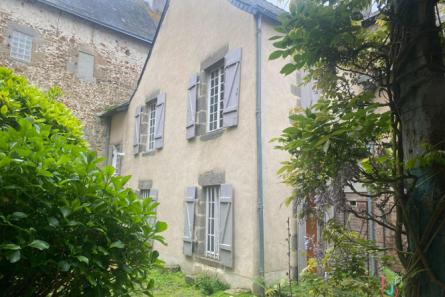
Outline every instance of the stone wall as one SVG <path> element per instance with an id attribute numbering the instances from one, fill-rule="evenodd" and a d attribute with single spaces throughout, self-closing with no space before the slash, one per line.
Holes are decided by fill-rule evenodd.
<path id="1" fill-rule="evenodd" d="M 69 107 L 78 118 L 83 122 L 86 136 L 93 149 L 98 150 L 100 154 L 104 154 L 106 125 L 96 115 L 112 106 L 129 99 L 135 88 L 149 49 L 149 44 L 110 30 L 44 5 L 27 1 L 11 0 L 0 0 L 0 66 L 5 66 L 26 77 L 32 83 L 45 90 L 55 85 L 59 86 L 63 91 L 64 95 L 60 100 Z M 22 62 L 10 58 L 10 35 L 15 29 L 33 37 L 32 59 L 30 63 Z M 94 56 L 94 78 L 88 81 L 82 80 L 78 78 L 77 62 L 80 51 Z"/>

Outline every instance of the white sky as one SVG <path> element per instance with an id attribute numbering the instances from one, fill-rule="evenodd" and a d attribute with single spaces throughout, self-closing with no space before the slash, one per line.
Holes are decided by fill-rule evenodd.
<path id="1" fill-rule="evenodd" d="M 275 4 L 275 5 L 280 7 L 286 9 L 288 5 L 290 0 L 267 0 L 267 1 L 272 3 Z"/>

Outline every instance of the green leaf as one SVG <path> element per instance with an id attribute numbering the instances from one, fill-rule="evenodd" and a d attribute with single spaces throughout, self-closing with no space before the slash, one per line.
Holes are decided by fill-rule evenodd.
<path id="1" fill-rule="evenodd" d="M 22 212 L 14 212 L 11 216 L 13 219 L 18 220 L 28 217 L 28 215 Z"/>
<path id="2" fill-rule="evenodd" d="M 44 250 L 49 248 L 49 244 L 47 242 L 40 240 L 35 240 L 29 244 L 29 246 L 35 248 L 39 250 Z"/>
<path id="3" fill-rule="evenodd" d="M 15 251 L 9 255 L 8 254 L 7 258 L 10 263 L 14 263 L 18 262 L 21 258 L 21 254 L 19 250 L 17 250 Z"/>
<path id="4" fill-rule="evenodd" d="M 71 214 L 71 210 L 69 208 L 65 207 L 61 207 L 59 208 L 64 218 L 65 218 Z"/>
<path id="5" fill-rule="evenodd" d="M 297 69 L 297 65 L 295 64 L 290 63 L 286 64 L 281 70 L 280 73 L 285 74 L 283 75 L 288 75 L 293 72 Z"/>
<path id="6" fill-rule="evenodd" d="M 162 232 L 166 230 L 167 228 L 167 223 L 159 221 L 159 222 L 156 223 L 156 232 Z"/>
<path id="7" fill-rule="evenodd" d="M 50 226 L 55 227 L 59 226 L 59 220 L 58 222 L 57 218 L 53 217 L 49 217 L 48 220 Z"/>
<path id="8" fill-rule="evenodd" d="M 121 249 L 125 247 L 125 244 L 123 243 L 119 240 L 114 242 L 110 245 L 110 248 L 116 248 Z"/>
<path id="9" fill-rule="evenodd" d="M 80 255 L 75 257 L 79 260 L 79 261 L 84 263 L 89 264 L 89 259 L 87 257 Z"/>
<path id="10" fill-rule="evenodd" d="M 8 107 L 5 105 L 3 105 L 0 109 L 0 113 L 4 115 L 8 112 Z"/>
<path id="11" fill-rule="evenodd" d="M 19 250 L 22 248 L 18 245 L 14 244 L 2 244 L 1 246 L 0 244 L 0 249 L 5 250 Z"/>
<path id="12" fill-rule="evenodd" d="M 277 59 L 281 57 L 283 53 L 283 51 L 276 51 L 272 52 L 269 56 L 269 60 L 273 60 Z"/>
<path id="13" fill-rule="evenodd" d="M 59 261 L 58 264 L 58 269 L 64 272 L 70 271 L 69 270 L 71 265 L 66 261 Z"/>

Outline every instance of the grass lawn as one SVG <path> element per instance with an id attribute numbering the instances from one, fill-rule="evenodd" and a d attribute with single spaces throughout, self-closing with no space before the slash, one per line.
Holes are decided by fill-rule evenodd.
<path id="1" fill-rule="evenodd" d="M 154 278 L 155 282 L 155 287 L 153 293 L 154 297 L 199 297 L 206 296 L 200 290 L 200 289 L 192 285 L 186 283 L 184 275 L 180 272 L 171 272 L 167 270 L 158 269 L 153 271 L 152 277 Z M 220 297 L 227 297 L 231 296 L 242 297 L 253 297 L 254 295 L 250 293 L 243 293 L 235 295 L 230 295 L 226 294 L 222 291 L 219 291 L 207 296 Z"/>

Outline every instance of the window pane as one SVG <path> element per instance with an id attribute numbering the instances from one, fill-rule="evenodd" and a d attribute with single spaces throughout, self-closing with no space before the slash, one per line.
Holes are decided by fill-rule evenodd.
<path id="1" fill-rule="evenodd" d="M 27 62 L 31 62 L 32 48 L 32 36 L 17 31 L 13 31 L 11 36 L 10 43 L 10 56 L 13 58 L 23 61 Z"/>
<path id="2" fill-rule="evenodd" d="M 153 100 L 148 103 L 147 107 L 148 119 L 148 137 L 147 142 L 148 140 L 147 146 L 147 150 L 149 150 L 149 151 L 154 149 L 155 137 L 155 132 L 156 112 L 156 100 Z"/>
<path id="3" fill-rule="evenodd" d="M 218 258 L 219 251 L 218 240 L 218 222 L 219 208 L 218 210 L 219 202 L 219 186 L 214 186 L 205 188 L 206 200 L 206 255 L 213 258 Z"/>
<path id="4" fill-rule="evenodd" d="M 223 121 L 222 122 L 223 112 L 224 88 L 224 67 L 222 66 L 211 71 L 209 75 L 209 97 L 208 104 L 209 102 L 208 113 L 208 132 L 213 131 L 218 129 L 222 127 Z"/>

